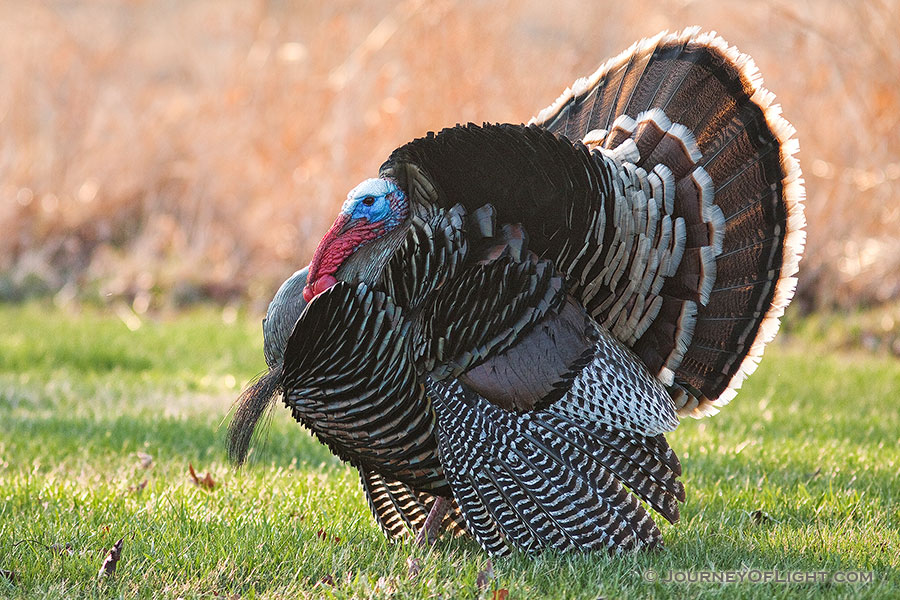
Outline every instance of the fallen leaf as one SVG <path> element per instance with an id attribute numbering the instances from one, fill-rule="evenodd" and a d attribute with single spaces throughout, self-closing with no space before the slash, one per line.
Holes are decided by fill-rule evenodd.
<path id="1" fill-rule="evenodd" d="M 149 454 L 142 452 L 137 452 L 137 456 L 139 460 L 140 467 L 144 469 L 149 469 L 153 464 L 153 457 Z"/>
<path id="2" fill-rule="evenodd" d="M 754 525 L 761 525 L 766 524 L 771 521 L 770 517 L 762 510 L 757 509 L 751 512 L 750 515 Z"/>
<path id="3" fill-rule="evenodd" d="M 138 494 L 144 490 L 148 484 L 148 480 L 145 479 L 136 485 L 132 485 L 128 487 L 128 491 L 134 494 Z"/>
<path id="4" fill-rule="evenodd" d="M 422 564 L 420 559 L 413 557 L 408 557 L 406 562 L 408 569 L 408 579 L 412 579 L 416 577 L 420 572 L 422 568 Z"/>
<path id="5" fill-rule="evenodd" d="M 203 478 L 200 478 L 195 471 L 191 463 L 189 463 L 189 472 L 193 483 L 199 487 L 209 490 L 211 490 L 218 486 L 208 471 Z"/>
<path id="6" fill-rule="evenodd" d="M 120 560 L 124 537 L 122 537 L 112 547 L 103 562 L 98 573 L 98 578 L 101 578 L 114 575 L 119 561 Z"/>
<path id="7" fill-rule="evenodd" d="M 493 596 L 493 600 L 508 600 L 509 593 L 508 589 L 502 588 L 494 591 Z"/>
<path id="8" fill-rule="evenodd" d="M 318 581 L 319 585 L 328 585 L 334 587 L 335 585 L 334 579 L 332 575 L 328 574 L 324 575 L 319 582 Z"/>
<path id="9" fill-rule="evenodd" d="M 488 558 L 484 569 L 478 572 L 476 579 L 476 585 L 480 591 L 481 590 L 487 587 L 494 576 L 492 561 Z"/>
<path id="10" fill-rule="evenodd" d="M 17 580 L 18 576 L 15 571 L 9 570 L 0 569 L 0 577 L 7 579 L 11 583 L 15 584 Z"/>
<path id="11" fill-rule="evenodd" d="M 324 528 L 319 530 L 316 534 L 318 538 L 324 541 L 328 539 L 328 535 Z M 340 543 L 341 539 L 340 536 L 332 535 L 332 543 Z"/>

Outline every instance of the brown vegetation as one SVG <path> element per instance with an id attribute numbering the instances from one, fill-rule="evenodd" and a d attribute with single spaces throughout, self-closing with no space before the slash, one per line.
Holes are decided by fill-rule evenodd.
<path id="1" fill-rule="evenodd" d="M 468 121 L 525 121 L 575 80 L 640 37 L 693 24 L 715 30 L 754 58 L 797 130 L 808 191 L 809 244 L 801 275 L 801 297 L 806 307 L 882 302 L 900 294 L 900 43 L 900 1 L 886 0 L 847 3 L 839 0 L 603 3 L 521 1 L 508 3 L 410 0 L 402 2 L 253 2 L 214 0 L 27 2 L 4 0 L 0 14 L 0 299 L 42 290 L 74 296 L 127 299 L 138 313 L 157 303 L 181 303 L 197 298 L 266 301 L 280 281 L 306 262 L 347 191 L 360 179 L 372 175 L 393 148 L 429 130 Z"/>

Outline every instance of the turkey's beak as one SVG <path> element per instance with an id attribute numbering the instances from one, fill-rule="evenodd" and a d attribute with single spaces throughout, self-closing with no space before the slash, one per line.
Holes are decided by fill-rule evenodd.
<path id="1" fill-rule="evenodd" d="M 309 277 L 306 285 L 303 290 L 303 298 L 309 303 L 316 296 L 337 283 L 336 279 L 333 274 L 343 261 L 348 253 L 344 247 L 344 244 L 336 243 L 344 234 L 357 225 L 357 221 L 351 219 L 350 215 L 340 214 L 320 242 L 309 265 Z"/>

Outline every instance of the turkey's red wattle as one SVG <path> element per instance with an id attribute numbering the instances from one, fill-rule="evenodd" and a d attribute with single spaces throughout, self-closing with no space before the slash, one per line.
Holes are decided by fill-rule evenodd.
<path id="1" fill-rule="evenodd" d="M 337 281 L 335 277 L 329 274 L 325 274 L 320 276 L 311 286 L 307 285 L 303 291 L 303 296 L 306 302 L 310 302 L 315 296 L 323 292 L 337 283 Z"/>
<path id="2" fill-rule="evenodd" d="M 334 275 L 343 263 L 359 246 L 380 236 L 384 232 L 381 223 L 369 223 L 367 219 L 358 219 L 352 222 L 349 215 L 341 214 L 336 220 L 320 242 L 310 263 L 308 281 L 303 291 L 303 297 L 308 302 L 318 295 L 337 283 Z"/>

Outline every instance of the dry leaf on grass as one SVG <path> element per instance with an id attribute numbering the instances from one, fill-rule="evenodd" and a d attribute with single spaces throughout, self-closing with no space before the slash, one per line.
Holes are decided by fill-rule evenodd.
<path id="1" fill-rule="evenodd" d="M 494 577 L 492 561 L 488 558 L 484 569 L 478 572 L 476 579 L 476 585 L 479 590 L 482 590 L 486 588 Z"/>
<path id="2" fill-rule="evenodd" d="M 59 544 L 54 544 L 48 545 L 34 539 L 24 539 L 16 542 L 12 545 L 14 548 L 22 544 L 36 544 L 42 547 L 51 553 L 66 556 L 66 555 L 70 556 L 74 554 L 74 550 L 71 543 Z"/>
<path id="3" fill-rule="evenodd" d="M 321 578 L 317 585 L 327 585 L 335 588 L 335 581 L 333 575 L 327 574 Z"/>
<path id="4" fill-rule="evenodd" d="M 200 478 L 194 469 L 191 463 L 189 463 L 189 473 L 193 484 L 204 489 L 213 490 L 218 485 L 214 480 L 209 472 L 206 473 L 204 477 Z"/>
<path id="5" fill-rule="evenodd" d="M 822 472 L 822 471 L 821 467 L 818 467 L 813 473 L 808 476 L 807 483 L 808 483 L 819 476 Z"/>
<path id="6" fill-rule="evenodd" d="M 328 537 L 327 533 L 324 528 L 317 531 L 316 535 L 320 540 L 326 541 Z M 340 543 L 341 539 L 340 536 L 332 535 L 332 543 Z"/>
<path id="7" fill-rule="evenodd" d="M 494 591 L 493 596 L 493 600 L 508 600 L 509 592 L 507 588 L 502 588 Z"/>
<path id="8" fill-rule="evenodd" d="M 132 485 L 128 487 L 128 493 L 138 494 L 142 492 L 146 487 L 148 483 L 148 479 L 143 479 L 140 483 L 136 485 Z"/>
<path id="9" fill-rule="evenodd" d="M 114 575 L 119 561 L 120 560 L 124 537 L 122 537 L 112 547 L 103 562 L 98 573 L 98 578 L 102 578 Z"/>

